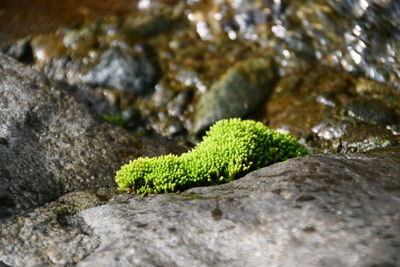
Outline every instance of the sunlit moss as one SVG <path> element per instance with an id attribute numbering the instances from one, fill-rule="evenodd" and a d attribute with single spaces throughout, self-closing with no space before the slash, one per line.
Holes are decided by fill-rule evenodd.
<path id="1" fill-rule="evenodd" d="M 279 133 L 268 128 L 261 123 L 249 120 L 243 120 L 235 118 L 220 121 L 213 125 L 203 138 L 203 140 L 190 151 L 179 156 L 167 155 L 153 158 L 143 157 L 124 165 L 116 174 L 116 181 L 120 189 L 135 192 L 142 195 L 153 193 L 178 192 L 196 186 L 213 185 L 228 182 L 240 177 L 253 170 L 278 162 L 284 161 L 290 158 L 307 155 L 307 150 L 292 137 L 286 134 Z"/>

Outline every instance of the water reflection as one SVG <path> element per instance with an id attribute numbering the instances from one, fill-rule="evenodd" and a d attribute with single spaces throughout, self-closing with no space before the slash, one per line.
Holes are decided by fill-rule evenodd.
<path id="1" fill-rule="evenodd" d="M 202 39 L 208 41 L 221 39 L 221 33 L 225 33 L 227 39 L 244 42 L 254 42 L 263 47 L 267 46 L 274 47 L 277 53 L 281 56 L 280 60 L 283 67 L 290 67 L 298 65 L 298 61 L 318 59 L 325 64 L 341 67 L 345 70 L 369 77 L 378 81 L 390 83 L 400 88 L 399 64 L 400 60 L 399 50 L 400 32 L 400 1 L 390 0 L 347 0 L 343 1 L 333 0 L 309 0 L 305 1 L 285 0 L 226 0 L 224 1 L 209 1 L 208 5 L 191 3 L 188 16 L 195 25 L 198 33 Z"/>

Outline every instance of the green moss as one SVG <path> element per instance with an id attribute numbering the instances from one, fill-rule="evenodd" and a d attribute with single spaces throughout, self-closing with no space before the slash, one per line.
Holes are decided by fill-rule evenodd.
<path id="1" fill-rule="evenodd" d="M 126 128 L 127 124 L 125 120 L 123 118 L 121 113 L 118 113 L 114 115 L 104 114 L 102 115 L 103 119 L 111 123 L 123 128 Z"/>
<path id="2" fill-rule="evenodd" d="M 192 187 L 219 184 L 228 182 L 240 177 L 253 170 L 278 162 L 284 161 L 290 158 L 307 155 L 307 150 L 292 137 L 286 134 L 279 133 L 268 128 L 261 123 L 249 120 L 243 120 L 235 118 L 220 121 L 213 125 L 203 138 L 203 140 L 190 151 L 179 156 L 171 155 L 166 155 L 154 158 L 142 157 L 123 166 L 116 174 L 116 181 L 120 189 L 136 192 L 141 195 L 153 193 L 179 192 Z"/>

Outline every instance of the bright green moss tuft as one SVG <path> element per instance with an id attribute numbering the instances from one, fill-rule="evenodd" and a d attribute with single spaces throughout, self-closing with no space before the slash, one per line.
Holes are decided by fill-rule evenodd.
<path id="1" fill-rule="evenodd" d="M 203 140 L 190 151 L 179 156 L 167 155 L 153 158 L 143 157 L 124 165 L 116 174 L 116 181 L 120 189 L 136 192 L 141 195 L 145 195 L 149 193 L 155 193 L 178 192 L 192 187 L 218 184 L 228 182 L 240 177 L 253 170 L 278 162 L 308 154 L 307 150 L 292 137 L 286 134 L 279 133 L 268 128 L 261 123 L 249 120 L 243 120 L 235 118 L 220 121 L 213 125 L 203 138 Z"/>

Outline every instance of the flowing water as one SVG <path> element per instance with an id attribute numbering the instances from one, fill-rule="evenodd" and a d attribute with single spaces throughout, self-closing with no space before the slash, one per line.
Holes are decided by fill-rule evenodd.
<path id="1" fill-rule="evenodd" d="M 346 71 L 369 77 L 375 80 L 400 86 L 400 1 L 396 0 L 291 0 L 266 0 L 262 1 L 252 0 L 210 1 L 208 5 L 194 0 L 187 2 L 192 6 L 191 12 L 187 12 L 187 16 L 195 25 L 199 36 L 204 40 L 210 41 L 218 39 L 221 34 L 225 34 L 229 39 L 256 43 L 263 47 L 273 47 L 279 53 L 281 66 L 295 66 L 300 64 L 302 60 L 316 60 L 320 63 L 340 67 Z"/>

